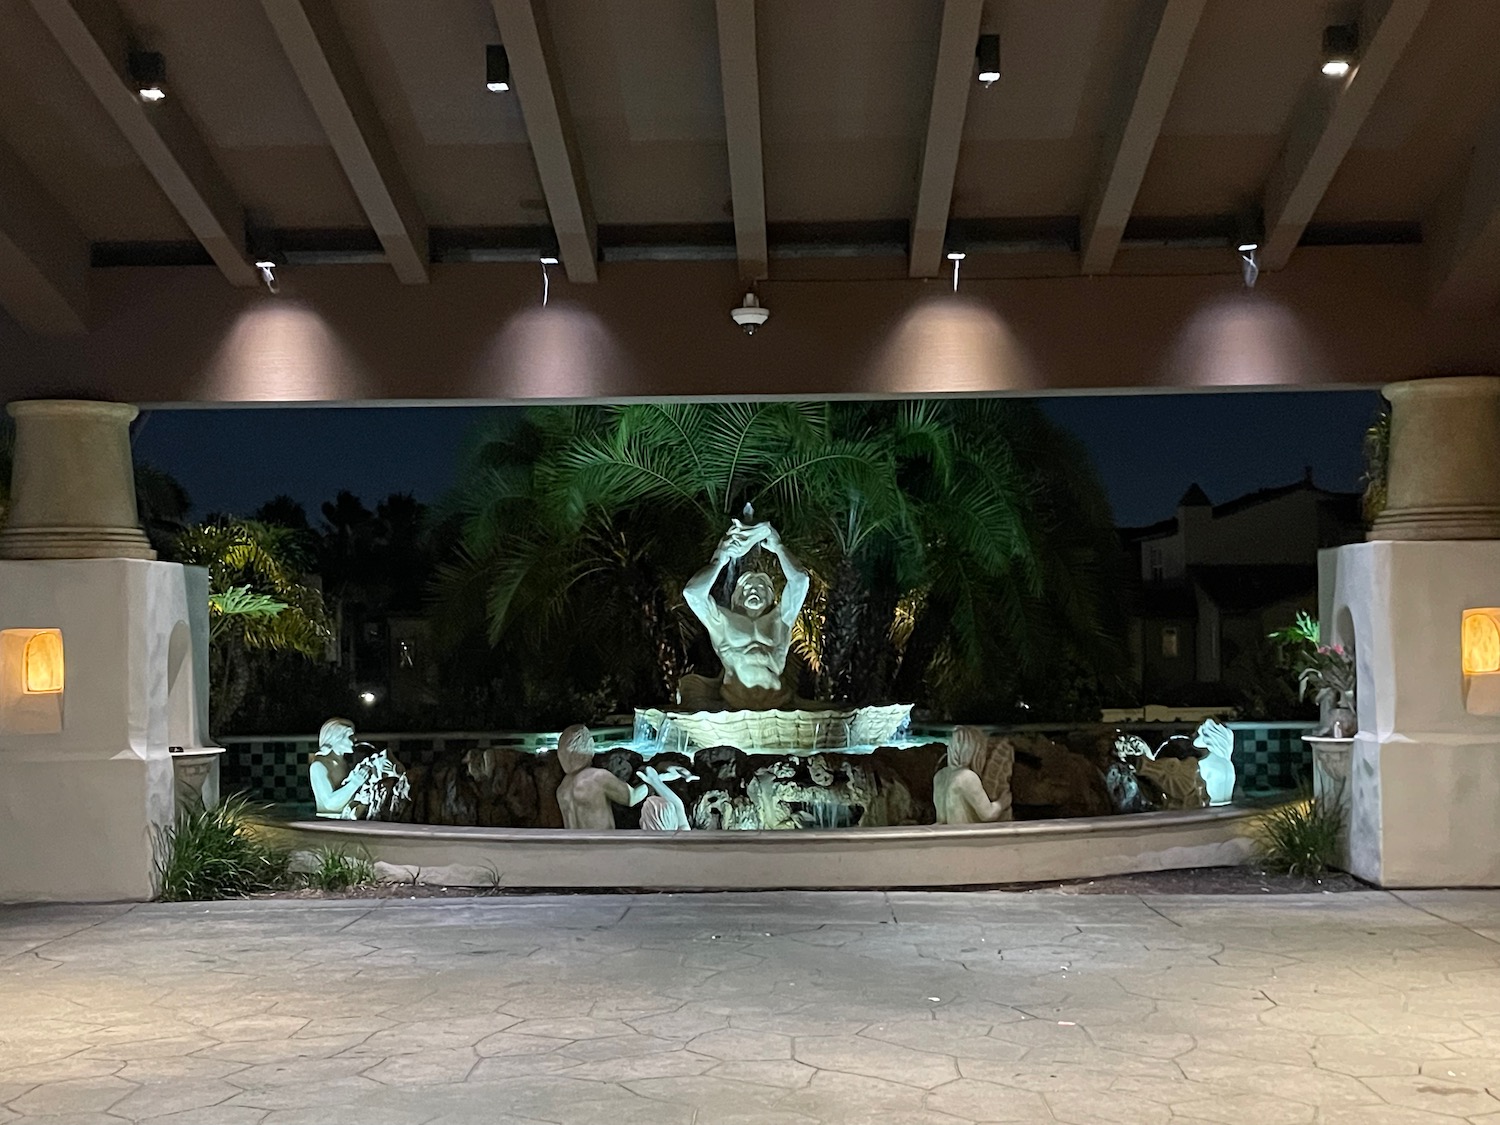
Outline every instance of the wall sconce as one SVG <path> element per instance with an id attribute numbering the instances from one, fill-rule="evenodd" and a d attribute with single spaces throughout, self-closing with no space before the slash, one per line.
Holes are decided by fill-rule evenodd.
<path id="1" fill-rule="evenodd" d="M 1461 646 L 1465 707 L 1471 714 L 1500 715 L 1500 608 L 1476 608 L 1463 611 L 1461 630 Z"/>
<path id="2" fill-rule="evenodd" d="M 64 687 L 65 668 L 63 643 L 60 631 L 54 629 L 38 631 L 26 642 L 23 659 L 24 673 L 22 690 L 28 694 L 57 694 L 62 692 Z"/>
<path id="3" fill-rule="evenodd" d="M 59 629 L 16 628 L 0 630 L 0 734 L 53 734 L 62 731 L 65 668 L 63 638 Z"/>

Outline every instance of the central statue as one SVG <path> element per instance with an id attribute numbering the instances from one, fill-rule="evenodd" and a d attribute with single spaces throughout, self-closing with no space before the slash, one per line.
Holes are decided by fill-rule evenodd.
<path id="1" fill-rule="evenodd" d="M 699 676 L 685 676 L 679 688 L 681 706 L 706 709 L 766 710 L 796 706 L 796 680 L 786 672 L 792 630 L 810 589 L 810 576 L 783 544 L 771 524 L 735 520 L 716 548 L 709 563 L 690 580 L 683 591 L 684 600 L 705 627 L 713 649 L 724 667 L 721 681 Z M 738 562 L 757 546 L 775 556 L 786 579 L 779 599 L 771 576 L 761 570 L 748 570 L 736 579 L 726 607 L 712 593 L 726 567 Z"/>

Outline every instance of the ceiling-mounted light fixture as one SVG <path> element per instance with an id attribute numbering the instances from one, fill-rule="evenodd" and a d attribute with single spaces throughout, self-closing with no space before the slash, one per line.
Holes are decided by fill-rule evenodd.
<path id="1" fill-rule="evenodd" d="M 1328 25 L 1323 32 L 1323 61 L 1320 69 L 1325 76 L 1339 78 L 1347 76 L 1357 59 L 1359 44 L 1359 31 L 1357 23 Z"/>
<path id="2" fill-rule="evenodd" d="M 510 66 L 505 46 L 498 44 L 486 45 L 486 88 L 491 92 L 505 92 L 510 90 Z"/>
<path id="3" fill-rule="evenodd" d="M 976 48 L 977 70 L 977 80 L 988 88 L 1000 79 L 1000 44 L 998 34 L 990 33 L 979 35 Z"/>
<path id="4" fill-rule="evenodd" d="M 254 263 L 262 278 L 268 290 L 273 294 L 278 292 L 278 286 L 276 276 L 276 263 L 269 259 L 260 259 Z"/>
<path id="5" fill-rule="evenodd" d="M 1234 246 L 1241 258 L 1242 274 L 1246 288 L 1254 288 L 1259 272 L 1258 251 L 1263 239 L 1263 222 L 1258 209 L 1250 209 L 1241 214 L 1238 220 L 1238 231 Z"/>
<path id="6" fill-rule="evenodd" d="M 731 316 L 734 322 L 745 330 L 747 335 L 752 335 L 769 319 L 769 310 L 762 306 L 753 291 L 745 294 L 742 304 L 731 310 Z"/>
<path id="7" fill-rule="evenodd" d="M 555 256 L 544 254 L 539 257 L 543 279 L 543 307 L 547 306 L 550 294 L 550 283 L 548 267 L 559 263 L 559 259 Z"/>
<path id="8" fill-rule="evenodd" d="M 953 263 L 953 290 L 956 294 L 958 290 L 960 267 L 962 262 L 966 257 L 966 253 L 962 251 L 951 251 L 946 254 L 947 259 Z"/>
<path id="9" fill-rule="evenodd" d="M 148 102 L 158 102 L 166 98 L 165 85 L 165 65 L 163 55 L 159 52 L 139 50 L 131 50 L 127 57 L 127 70 L 141 100 Z"/>

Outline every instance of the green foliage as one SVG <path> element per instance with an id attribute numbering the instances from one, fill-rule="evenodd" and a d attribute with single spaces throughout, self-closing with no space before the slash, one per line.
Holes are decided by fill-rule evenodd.
<path id="1" fill-rule="evenodd" d="M 210 582 L 210 677 L 216 724 L 226 725 L 242 706 L 252 678 L 252 653 L 295 653 L 311 659 L 324 654 L 330 631 L 320 592 L 303 580 L 299 568 L 306 558 L 298 532 L 247 520 L 228 519 L 183 529 L 173 540 L 172 553 L 176 561 L 208 567 Z"/>
<path id="2" fill-rule="evenodd" d="M 263 812 L 240 796 L 230 796 L 213 809 L 201 809 L 181 814 L 174 825 L 163 831 L 158 850 L 159 898 L 163 901 L 192 901 L 230 898 L 277 889 L 287 885 L 290 855 L 265 843 L 256 832 L 257 814 Z"/>
<path id="3" fill-rule="evenodd" d="M 1323 874 L 1338 857 L 1344 818 L 1339 809 L 1318 800 L 1305 787 L 1294 802 L 1276 808 L 1259 819 L 1256 825 L 1257 846 L 1261 860 L 1268 869 L 1285 874 L 1307 877 Z"/>
<path id="4" fill-rule="evenodd" d="M 1366 432 L 1363 443 L 1363 450 L 1365 459 L 1364 488 L 1362 499 L 1362 513 L 1367 525 L 1371 525 L 1386 507 L 1388 492 L 1389 456 L 1391 429 L 1391 413 L 1388 404 L 1383 404 L 1382 409 L 1375 421 Z"/>
<path id="5" fill-rule="evenodd" d="M 681 601 L 681 589 L 747 502 L 758 518 L 772 521 L 812 575 L 812 589 L 793 647 L 809 673 L 803 691 L 861 704 L 903 693 L 954 711 L 971 705 L 1013 709 L 1018 699 L 1046 682 L 1045 669 L 1066 660 L 1094 683 L 1115 669 L 1118 602 L 1111 594 L 1117 550 L 1106 502 L 1085 456 L 1030 403 L 997 400 L 939 402 L 654 404 L 536 410 L 524 427 L 481 434 L 446 511 L 460 526 L 460 559 L 440 572 L 441 623 L 452 641 L 473 630 L 476 606 L 483 606 L 487 640 L 560 694 L 604 689 L 618 704 L 668 698 L 682 672 L 714 666 L 700 628 Z M 530 685 L 516 682 L 508 694 L 524 697 Z"/>
<path id="6" fill-rule="evenodd" d="M 374 865 L 368 857 L 351 855 L 342 848 L 324 847 L 316 853 L 316 866 L 304 875 L 307 885 L 316 889 L 335 892 L 370 884 L 375 881 Z"/>

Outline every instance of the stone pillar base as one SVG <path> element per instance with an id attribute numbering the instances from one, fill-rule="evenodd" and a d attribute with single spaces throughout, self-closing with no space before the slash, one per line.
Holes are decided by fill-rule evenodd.
<path id="1" fill-rule="evenodd" d="M 1359 726 L 1349 765 L 1349 870 L 1360 878 L 1389 887 L 1497 886 L 1500 878 L 1500 717 L 1471 710 L 1469 686 L 1462 655 L 1462 621 L 1466 609 L 1500 607 L 1500 541 L 1480 542 L 1370 542 L 1320 552 L 1320 618 L 1325 642 L 1352 646 L 1357 666 Z"/>

